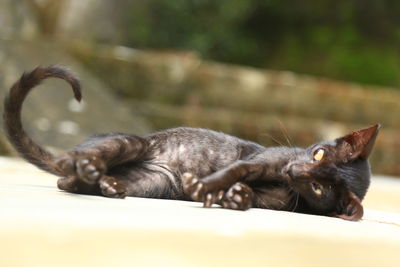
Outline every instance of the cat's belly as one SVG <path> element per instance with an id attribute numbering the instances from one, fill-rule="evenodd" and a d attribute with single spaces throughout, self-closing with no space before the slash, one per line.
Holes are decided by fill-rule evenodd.
<path id="1" fill-rule="evenodd" d="M 187 128 L 180 128 L 170 129 L 153 135 L 147 138 L 149 143 L 148 150 L 145 156 L 147 163 L 152 164 L 166 168 L 176 175 L 181 175 L 187 171 L 198 177 L 201 178 L 221 169 L 226 167 L 245 156 L 254 152 L 262 148 L 259 145 L 234 137 L 221 133 L 203 129 Z"/>
<path id="2" fill-rule="evenodd" d="M 128 163 L 111 170 L 108 174 L 117 178 L 125 182 L 128 188 L 127 196 L 153 198 L 178 199 L 185 200 L 180 176 L 174 173 L 166 166 L 149 162 L 144 162 L 140 163 Z"/>
<path id="3" fill-rule="evenodd" d="M 175 176 L 180 178 L 186 172 L 190 173 L 199 178 L 202 178 L 209 175 L 214 172 L 227 167 L 235 162 L 239 159 L 239 152 L 233 148 L 226 152 L 229 148 L 226 148 L 225 151 L 217 151 L 212 148 L 199 149 L 191 147 L 188 145 L 181 145 L 176 148 L 162 153 L 155 153 L 151 160 L 145 161 L 146 164 L 162 168 L 167 170 Z"/>
<path id="4" fill-rule="evenodd" d="M 163 155 L 152 159 L 140 162 L 132 162 L 117 166 L 110 170 L 107 174 L 115 177 L 126 182 L 128 186 L 128 196 L 155 198 L 190 200 L 183 192 L 182 179 L 182 175 L 187 172 L 191 173 L 200 179 L 205 177 L 218 170 L 225 167 L 234 161 L 228 161 L 224 164 L 214 165 L 208 161 L 201 157 L 194 157 L 185 159 L 173 158 L 169 158 Z"/>

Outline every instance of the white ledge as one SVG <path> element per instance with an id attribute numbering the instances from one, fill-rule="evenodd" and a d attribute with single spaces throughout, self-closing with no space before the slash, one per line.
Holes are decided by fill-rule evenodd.
<path id="1" fill-rule="evenodd" d="M 258 209 L 243 212 L 222 209 L 218 207 L 203 209 L 200 203 L 180 201 L 134 198 L 114 199 L 65 193 L 56 188 L 56 177 L 40 171 L 20 160 L 0 157 L 0 234 L 2 241 L 0 245 L 0 266 L 88 266 L 92 264 L 99 266 L 219 266 L 322 266 L 354 265 L 373 266 L 397 266 L 400 249 L 400 181 L 392 178 L 375 176 L 364 204 L 365 214 L 361 222 L 351 222 L 334 218 Z"/>

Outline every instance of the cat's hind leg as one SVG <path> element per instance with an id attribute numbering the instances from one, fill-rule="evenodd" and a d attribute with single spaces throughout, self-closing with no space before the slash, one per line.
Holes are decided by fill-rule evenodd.
<path id="1" fill-rule="evenodd" d="M 105 161 L 98 157 L 92 154 L 91 151 L 80 150 L 82 151 L 76 151 L 65 154 L 56 158 L 55 164 L 58 170 L 63 173 L 67 177 L 76 177 L 84 183 L 91 185 L 95 185 L 100 178 L 105 174 L 107 167 Z"/>
<path id="2" fill-rule="evenodd" d="M 107 170 L 112 167 L 140 158 L 147 149 L 147 143 L 145 139 L 133 135 L 113 134 L 109 135 L 97 136 L 78 146 L 69 152 L 56 158 L 54 165 L 60 172 L 64 174 L 64 177 L 59 179 L 58 183 L 58 187 L 69 192 L 89 194 L 100 194 L 109 197 L 113 197 L 122 198 L 126 196 L 126 187 L 123 181 L 120 181 L 114 177 L 107 176 Z"/>
<path id="3" fill-rule="evenodd" d="M 101 194 L 99 186 L 97 184 L 97 179 L 103 175 L 105 171 L 105 167 L 102 161 L 90 160 L 86 157 L 79 157 L 76 155 L 71 155 L 71 153 L 68 153 L 61 156 L 57 157 L 55 164 L 56 167 L 61 174 L 62 172 L 64 176 L 58 179 L 57 183 L 57 187 L 62 190 L 72 193 L 77 193 L 86 194 L 97 195 Z"/>

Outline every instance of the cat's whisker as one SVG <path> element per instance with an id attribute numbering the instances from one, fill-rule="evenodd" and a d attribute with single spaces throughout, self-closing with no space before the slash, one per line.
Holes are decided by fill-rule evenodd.
<path id="1" fill-rule="evenodd" d="M 280 129 L 283 135 L 286 140 L 286 141 L 289 146 L 289 147 L 294 148 L 293 143 L 292 143 L 290 138 L 288 132 L 287 128 L 285 127 L 281 120 L 277 119 L 277 120 L 279 124 Z M 292 149 L 294 157 L 296 157 L 296 159 L 298 155 L 296 149 Z"/>
<path id="2" fill-rule="evenodd" d="M 291 212 L 295 211 L 298 205 L 300 193 L 297 192 L 296 195 L 296 199 L 294 205 L 294 206 L 291 211 L 293 211 Z"/>
<path id="3" fill-rule="evenodd" d="M 297 208 L 299 200 L 300 194 L 299 192 L 294 191 L 292 187 L 290 185 L 286 185 L 288 186 L 286 187 L 289 193 L 289 197 L 291 200 L 292 204 L 289 204 L 294 206 L 291 207 L 291 209 L 289 205 L 289 209 L 289 210 L 293 212 Z"/>
<path id="4" fill-rule="evenodd" d="M 285 146 L 285 144 L 279 140 L 275 138 L 271 135 L 267 133 L 262 133 L 264 134 L 260 134 L 266 136 L 270 138 L 272 138 L 270 139 L 276 143 L 281 146 Z"/>
<path id="5" fill-rule="evenodd" d="M 289 145 L 289 147 L 293 148 L 293 145 L 290 139 L 288 132 L 286 128 L 282 122 L 281 120 L 277 119 L 278 122 L 283 135 L 286 140 L 288 145 Z"/>

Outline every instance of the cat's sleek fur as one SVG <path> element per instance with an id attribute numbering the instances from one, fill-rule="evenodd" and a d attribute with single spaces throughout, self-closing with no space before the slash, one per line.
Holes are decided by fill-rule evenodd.
<path id="1" fill-rule="evenodd" d="M 367 159 L 372 150 L 380 125 L 375 125 L 349 134 L 329 142 L 317 143 L 307 148 L 273 147 L 267 148 L 255 143 L 212 130 L 183 127 L 164 130 L 142 137 L 129 134 L 114 133 L 94 136 L 63 155 L 55 156 L 34 142 L 23 129 L 21 121 L 21 112 L 22 104 L 30 90 L 46 78 L 53 77 L 64 79 L 71 85 L 76 99 L 80 101 L 81 93 L 79 80 L 67 69 L 58 66 L 40 67 L 23 75 L 12 87 L 4 102 L 4 127 L 10 141 L 16 149 L 26 160 L 40 168 L 60 177 L 57 184 L 59 188 L 69 192 L 100 195 L 117 198 L 129 196 L 202 201 L 205 207 L 209 207 L 214 203 L 230 209 L 243 210 L 254 207 L 298 212 L 339 217 L 348 220 L 359 220 L 363 215 L 363 208 L 361 202 L 367 191 L 370 181 L 370 167 Z"/>

